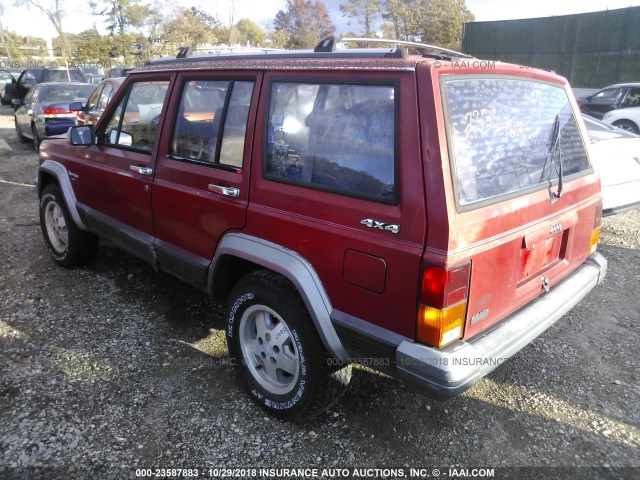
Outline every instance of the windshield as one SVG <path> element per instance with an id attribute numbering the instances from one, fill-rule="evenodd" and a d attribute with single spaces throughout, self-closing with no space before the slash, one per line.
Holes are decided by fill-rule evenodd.
<path id="1" fill-rule="evenodd" d="M 548 187 L 557 180 L 560 172 L 566 177 L 589 169 L 588 157 L 567 95 L 563 88 L 549 84 L 513 78 L 484 78 L 456 76 L 443 81 L 443 88 L 448 134 L 455 176 L 459 204 L 463 206 L 487 200 L 498 201 L 498 197 L 532 188 L 537 189 Z M 554 125 L 559 133 L 554 136 Z M 552 150 L 554 159 L 549 158 Z"/>

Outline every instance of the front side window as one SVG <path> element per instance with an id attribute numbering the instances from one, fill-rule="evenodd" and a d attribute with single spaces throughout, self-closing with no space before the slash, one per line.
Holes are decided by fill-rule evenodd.
<path id="1" fill-rule="evenodd" d="M 446 115 L 447 130 L 459 204 L 464 206 L 483 201 L 498 201 L 500 197 L 507 195 L 515 196 L 529 189 L 550 188 L 561 172 L 565 180 L 572 175 L 579 174 L 590 168 L 584 144 L 565 90 L 561 87 L 533 81 L 507 78 L 456 78 L 442 80 L 443 99 Z"/>
<path id="2" fill-rule="evenodd" d="M 107 123 L 106 129 L 99 137 L 99 144 L 116 145 L 143 152 L 151 152 L 154 143 L 159 121 L 169 84 L 169 81 L 142 81 L 133 83 L 127 95 L 125 95 Z"/>
<path id="3" fill-rule="evenodd" d="M 95 111 L 97 107 L 101 92 L 104 87 L 99 87 L 94 90 L 94 91 L 89 98 L 86 105 L 86 109 L 89 111 Z"/>
<path id="4" fill-rule="evenodd" d="M 590 99 L 594 102 L 599 103 L 608 103 L 617 101 L 617 100 L 621 93 L 621 88 L 608 88 L 610 89 L 605 89 L 593 95 L 594 96 Z"/>
<path id="5" fill-rule="evenodd" d="M 113 91 L 113 87 L 110 83 L 106 83 L 103 89 L 100 94 L 99 100 L 97 103 L 97 110 L 101 111 L 105 110 L 111 97 Z"/>
<path id="6" fill-rule="evenodd" d="M 640 106 L 640 88 L 635 88 L 631 87 L 628 91 L 625 97 L 623 104 L 626 107 L 635 107 Z"/>
<path id="7" fill-rule="evenodd" d="M 170 155 L 174 158 L 221 166 L 242 167 L 245 140 L 249 109 L 254 83 L 253 81 L 215 80 L 194 80 L 185 82 L 182 94 L 171 142 Z"/>
<path id="8" fill-rule="evenodd" d="M 265 161 L 265 176 L 271 179 L 389 203 L 396 200 L 395 126 L 395 88 L 388 85 L 321 84 L 284 82 L 274 82 L 271 88 Z"/>

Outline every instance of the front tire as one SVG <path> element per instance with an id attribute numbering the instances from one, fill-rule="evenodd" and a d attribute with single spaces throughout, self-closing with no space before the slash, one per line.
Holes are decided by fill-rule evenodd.
<path id="1" fill-rule="evenodd" d="M 252 399 L 272 415 L 300 422 L 307 421 L 327 409 L 341 397 L 349 383 L 351 375 L 350 365 L 337 371 L 331 358 L 327 353 L 299 294 L 285 278 L 268 271 L 258 271 L 245 276 L 232 291 L 227 308 L 227 341 L 230 354 L 234 360 L 239 381 Z"/>
<path id="2" fill-rule="evenodd" d="M 93 234 L 80 230 L 73 221 L 58 186 L 54 184 L 49 184 L 44 189 L 40 198 L 39 208 L 40 212 L 40 224 L 46 246 L 51 257 L 59 266 L 70 268 L 84 265 L 92 261 L 96 256 L 98 244 L 98 238 Z"/>

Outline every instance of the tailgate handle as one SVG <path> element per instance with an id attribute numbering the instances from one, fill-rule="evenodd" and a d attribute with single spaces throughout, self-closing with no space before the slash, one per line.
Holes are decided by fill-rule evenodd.
<path id="1" fill-rule="evenodd" d="M 153 174 L 153 169 L 149 167 L 132 165 L 130 167 L 130 171 L 132 171 L 141 174 L 141 175 L 150 176 Z"/>
<path id="2" fill-rule="evenodd" d="M 228 196 L 235 197 L 240 197 L 240 189 L 233 187 L 228 187 L 211 184 L 208 185 L 208 190 L 212 192 L 217 193 Z"/>

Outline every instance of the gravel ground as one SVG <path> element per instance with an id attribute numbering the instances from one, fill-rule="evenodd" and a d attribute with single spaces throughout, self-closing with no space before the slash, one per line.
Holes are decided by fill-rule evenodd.
<path id="1" fill-rule="evenodd" d="M 424 467 L 433 478 L 432 468 L 440 468 L 440 476 L 461 476 L 459 468 L 495 467 L 495 478 L 640 478 L 639 355 L 640 209 L 604 219 L 600 250 L 609 260 L 608 280 L 546 333 L 459 398 L 443 403 L 409 391 L 400 382 L 362 368 L 355 368 L 351 388 L 339 404 L 307 426 L 294 425 L 265 416 L 236 386 L 221 327 L 221 306 L 170 276 L 159 273 L 114 247 L 101 245 L 97 260 L 86 268 L 68 271 L 57 267 L 47 256 L 39 228 L 36 193 L 32 186 L 37 160 L 30 144 L 20 144 L 16 139 L 10 107 L 0 108 L 0 135 L 14 148 L 14 155 L 0 158 L 0 466 L 0 478 L 135 478 L 137 468 L 200 468 L 199 476 L 223 476 L 206 468 L 345 468 L 353 478 L 353 468 Z M 367 479 L 380 472 L 360 471 Z M 545 467 L 515 470 L 506 467 Z"/>

